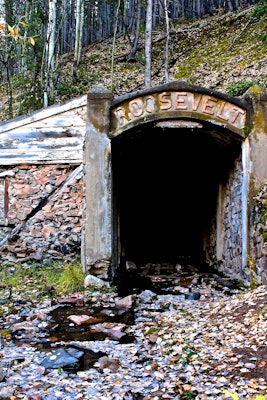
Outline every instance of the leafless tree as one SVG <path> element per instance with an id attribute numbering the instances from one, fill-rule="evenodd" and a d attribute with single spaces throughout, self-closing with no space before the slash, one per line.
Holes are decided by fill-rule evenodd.
<path id="1" fill-rule="evenodd" d="M 151 87 L 151 69 L 152 59 L 151 61 L 152 55 L 152 26 L 153 4 L 153 0 L 147 0 L 146 22 L 145 41 L 145 88 L 147 88 Z"/>

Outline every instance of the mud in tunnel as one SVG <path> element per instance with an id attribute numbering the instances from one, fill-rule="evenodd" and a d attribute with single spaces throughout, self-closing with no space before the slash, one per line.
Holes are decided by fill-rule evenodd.
<path id="1" fill-rule="evenodd" d="M 119 263 L 123 264 L 127 259 L 139 266 L 148 263 L 180 263 L 187 260 L 200 266 L 205 263 L 205 253 L 204 242 L 209 239 L 208 234 L 211 219 L 216 216 L 217 199 L 219 183 L 226 180 L 234 166 L 234 161 L 241 153 L 241 138 L 225 129 L 206 122 L 188 122 L 188 128 L 186 121 L 179 125 L 171 122 L 169 128 L 167 123 L 148 123 L 127 131 L 112 139 L 112 170 L 115 225 L 114 245 L 120 249 L 118 255 Z"/>

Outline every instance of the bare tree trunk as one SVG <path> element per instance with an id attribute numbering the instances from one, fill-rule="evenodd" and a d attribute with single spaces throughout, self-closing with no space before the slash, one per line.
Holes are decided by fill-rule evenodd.
<path id="1" fill-rule="evenodd" d="M 198 19 L 201 15 L 201 6 L 200 2 L 201 4 L 200 0 L 196 0 L 195 5 L 195 10 L 196 16 Z"/>
<path id="2" fill-rule="evenodd" d="M 129 55 L 128 57 L 128 61 L 132 61 L 136 59 L 136 55 L 138 44 L 140 29 L 141 11 L 141 0 L 137 0 L 137 15 L 135 31 L 135 37 L 134 42 Z"/>
<path id="3" fill-rule="evenodd" d="M 55 41 L 56 35 L 56 19 L 57 15 L 56 10 L 57 4 L 57 0 L 49 0 L 48 20 L 47 35 L 47 39 L 45 53 L 45 69 L 44 73 L 45 77 L 44 94 L 44 107 L 47 107 L 49 104 L 49 102 L 54 100 L 54 81 L 53 83 L 55 64 L 55 47 L 56 39 Z"/>
<path id="4" fill-rule="evenodd" d="M 3 32 L 0 37 L 0 61 L 3 67 L 4 68 L 0 70 L 2 79 L 5 84 L 6 92 L 8 99 L 8 116 L 13 119 L 13 89 L 11 80 L 12 76 L 12 72 L 11 57 L 10 57 L 12 49 L 11 45 L 9 44 L 7 26 L 11 21 L 10 9 L 10 5 L 8 4 L 7 0 L 1 0 L 0 5 L 0 22 L 3 27 Z"/>
<path id="5" fill-rule="evenodd" d="M 169 26 L 168 7 L 167 0 L 164 0 L 164 11 L 165 15 L 166 31 L 166 35 L 165 54 L 165 83 L 168 83 L 169 81 L 169 71 L 168 67 L 169 55 L 169 38 L 170 40 Z"/>
<path id="6" fill-rule="evenodd" d="M 69 12 L 68 4 L 68 0 L 64 0 L 62 3 L 62 13 L 63 21 L 62 25 L 61 42 L 61 53 L 63 53 L 63 54 L 69 51 L 70 49 L 70 47 L 68 38 L 68 34 L 70 27 Z"/>
<path id="7" fill-rule="evenodd" d="M 153 2 L 152 0 L 148 0 L 147 4 L 146 21 L 145 43 L 145 88 L 150 88 L 151 86 L 151 62 L 152 42 L 152 18 L 153 6 Z"/>
<path id="8" fill-rule="evenodd" d="M 84 0 L 77 0 L 76 9 L 76 27 L 75 42 L 74 59 L 74 63 L 77 67 L 78 66 L 81 58 L 82 50 L 82 38 L 83 34 L 84 18 Z"/>
<path id="9" fill-rule="evenodd" d="M 114 87 L 114 61 L 115 51 L 116 37 L 118 24 L 118 20 L 120 5 L 120 0 L 118 2 L 116 14 L 115 23 L 114 33 L 113 40 L 112 52 L 111 69 L 111 90 L 113 93 Z"/>
<path id="10" fill-rule="evenodd" d="M 228 7 L 229 11 L 233 11 L 233 7 L 231 1 L 232 0 L 227 0 Z"/>

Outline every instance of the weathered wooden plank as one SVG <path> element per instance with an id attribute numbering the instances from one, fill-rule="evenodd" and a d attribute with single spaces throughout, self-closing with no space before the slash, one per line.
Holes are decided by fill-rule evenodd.
<path id="1" fill-rule="evenodd" d="M 4 141 L 0 141 L 0 150 L 3 151 L 14 151 L 14 150 L 19 152 L 21 148 L 28 149 L 31 151 L 31 149 L 36 149 L 40 148 L 41 149 L 45 147 L 48 148 L 62 147 L 63 148 L 66 146 L 70 146 L 74 147 L 83 145 L 83 140 L 78 138 L 72 137 L 62 139 L 54 138 L 43 138 L 37 141 L 31 141 L 21 140 L 18 138 L 11 140 Z"/>
<path id="2" fill-rule="evenodd" d="M 87 95 L 82 97 L 72 100 L 63 105 L 56 105 L 38 111 L 29 116 L 22 117 L 0 124 L 0 165 L 13 165 L 21 163 L 44 164 L 65 163 L 80 164 L 83 160 L 83 149 L 86 127 L 86 111 Z"/>
<path id="3" fill-rule="evenodd" d="M 51 116 L 50 117 L 35 121 L 27 126 L 32 127 L 37 127 L 35 128 L 51 126 L 52 127 L 82 127 L 86 125 L 86 107 L 83 107 L 83 110 L 79 109 L 79 112 L 77 109 L 69 111 L 68 112 Z"/>
<path id="4" fill-rule="evenodd" d="M 0 222 L 2 225 L 5 221 L 4 210 L 4 190 L 5 180 L 2 178 L 0 178 Z"/>
<path id="5" fill-rule="evenodd" d="M 62 142 L 74 139 L 81 141 L 85 140 L 84 139 L 85 133 L 85 127 L 78 128 L 74 127 L 64 128 L 60 127 L 42 128 L 34 128 L 22 127 L 19 129 L 14 130 L 11 132 L 7 132 L 0 134 L 0 147 L 12 146 L 13 142 L 17 142 L 21 143 L 28 142 L 32 143 L 33 145 L 46 140 L 57 140 L 58 142 L 62 141 Z"/>
<path id="6" fill-rule="evenodd" d="M 73 148 L 69 147 L 62 150 L 63 149 L 48 150 L 42 149 L 42 151 L 35 151 L 29 152 L 28 150 L 19 154 L 12 152 L 4 154 L 1 151 L 0 160 L 0 165 L 4 166 L 18 164 L 22 163 L 37 164 L 57 164 L 61 163 L 78 164 L 82 163 L 83 159 L 83 148 Z"/>
<path id="7" fill-rule="evenodd" d="M 28 116 L 24 116 L 13 119 L 0 124 L 0 133 L 10 131 L 19 127 L 23 125 L 24 126 L 44 119 L 49 118 L 73 109 L 81 107 L 86 106 L 87 102 L 87 95 L 82 96 L 77 98 L 69 101 L 62 105 L 59 104 L 44 108 L 35 112 Z"/>
<path id="8" fill-rule="evenodd" d="M 28 152 L 29 154 L 40 153 L 44 151 L 48 151 L 51 150 L 52 152 L 59 151 L 65 151 L 68 149 L 76 150 L 84 148 L 83 147 L 83 143 L 79 141 L 71 141 L 63 143 L 57 143 L 56 141 L 52 143 L 51 144 L 51 140 L 49 143 L 45 142 L 37 144 L 39 145 L 37 146 L 32 145 L 29 143 L 18 143 L 18 145 L 17 146 L 9 147 L 5 149 L 1 149 L 0 155 L 0 159 L 5 156 L 15 156 L 20 154 L 24 154 Z"/>
<path id="9" fill-rule="evenodd" d="M 66 137 L 62 138 L 58 137 L 49 137 L 47 138 L 43 136 L 35 140 L 23 137 L 23 135 L 19 135 L 15 138 L 9 138 L 5 141 L 0 139 L 0 165 L 13 165 L 19 163 L 60 163 L 64 162 L 73 163 L 78 163 L 82 162 L 83 156 L 83 149 L 84 137 Z"/>

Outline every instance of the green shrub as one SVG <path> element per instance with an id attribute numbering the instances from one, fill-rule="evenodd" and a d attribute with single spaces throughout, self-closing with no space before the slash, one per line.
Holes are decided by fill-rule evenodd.
<path id="1" fill-rule="evenodd" d="M 253 16 L 258 17 L 256 18 L 261 18 L 261 17 L 266 15 L 267 17 L 267 0 L 260 0 L 258 4 L 255 7 L 253 12 Z"/>
<path id="2" fill-rule="evenodd" d="M 248 89 L 258 83 L 254 81 L 239 80 L 241 81 L 239 81 L 228 86 L 227 91 L 228 94 L 234 96 L 242 96 Z"/>

